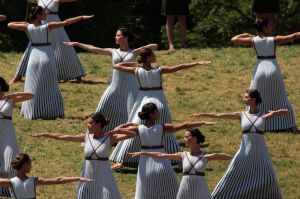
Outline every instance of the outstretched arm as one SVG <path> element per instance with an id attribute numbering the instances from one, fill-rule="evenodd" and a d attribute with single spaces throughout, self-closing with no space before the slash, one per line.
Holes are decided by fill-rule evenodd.
<path id="1" fill-rule="evenodd" d="M 50 30 L 54 28 L 57 28 L 70 25 L 77 22 L 81 20 L 85 20 L 89 19 L 93 17 L 93 15 L 89 15 L 91 16 L 81 16 L 70 18 L 60 22 L 50 22 L 49 21 L 48 26 Z"/>
<path id="2" fill-rule="evenodd" d="M 76 0 L 56 0 L 57 2 L 61 3 L 65 3 L 76 2 Z M 55 1 L 55 0 L 54 0 L 54 1 Z"/>
<path id="3" fill-rule="evenodd" d="M 92 45 L 80 43 L 81 42 L 62 42 L 66 45 L 71 46 L 77 46 L 83 49 L 96 53 L 109 56 L 112 56 L 112 49 L 110 48 L 99 48 Z"/>
<path id="4" fill-rule="evenodd" d="M 204 157 L 209 161 L 214 160 L 228 160 L 232 159 L 232 156 L 228 154 L 224 153 L 214 153 L 210 154 L 206 154 Z"/>
<path id="5" fill-rule="evenodd" d="M 171 73 L 181 70 L 187 69 L 200 65 L 206 65 L 212 62 L 208 61 L 198 61 L 200 62 L 195 62 L 186 64 L 182 64 L 171 67 L 169 66 L 162 66 L 160 67 L 161 73 Z"/>
<path id="6" fill-rule="evenodd" d="M 0 15 L 0 21 L 2 21 L 6 20 L 6 16 L 4 15 Z"/>
<path id="7" fill-rule="evenodd" d="M 35 137 L 44 137 L 52 139 L 67 141 L 76 142 L 84 142 L 85 136 L 85 134 L 73 135 L 67 135 L 59 133 L 33 133 L 35 134 L 30 134 L 30 136 Z"/>
<path id="8" fill-rule="evenodd" d="M 178 131 L 186 129 L 193 128 L 201 126 L 207 126 L 217 124 L 217 122 L 210 122 L 203 121 L 199 122 L 189 122 L 181 124 L 164 124 L 164 133 L 169 133 Z"/>
<path id="9" fill-rule="evenodd" d="M 0 185 L 7 187 L 10 187 L 11 186 L 11 182 L 10 179 L 0 178 Z"/>
<path id="10" fill-rule="evenodd" d="M 289 35 L 283 36 L 278 36 L 274 37 L 275 43 L 278 44 L 284 44 L 300 38 L 300 32 L 297 32 Z"/>
<path id="11" fill-rule="evenodd" d="M 122 128 L 116 128 L 112 131 L 110 131 L 104 134 L 110 136 L 113 142 L 121 141 L 124 140 L 132 138 L 134 138 L 138 133 L 137 127 L 136 127 L 132 126 L 134 127 Z"/>
<path id="12" fill-rule="evenodd" d="M 157 49 L 158 45 L 156 44 L 147 44 L 149 45 L 142 46 L 138 48 L 133 50 L 132 53 L 136 54 L 134 55 L 136 56 L 141 53 L 142 50 L 148 48 L 153 49 L 151 50 Z"/>
<path id="13" fill-rule="evenodd" d="M 135 62 L 121 62 L 123 63 L 115 64 L 113 67 L 114 69 L 122 71 L 128 73 L 135 74 L 135 71 L 137 67 Z"/>
<path id="14" fill-rule="evenodd" d="M 174 153 L 175 154 L 170 154 L 158 152 L 141 152 L 143 151 L 139 152 L 127 153 L 133 157 L 138 156 L 147 156 L 159 158 L 164 159 L 170 159 L 181 160 L 182 158 L 182 152 Z"/>
<path id="15" fill-rule="evenodd" d="M 273 117 L 283 115 L 289 114 L 287 113 L 289 112 L 288 109 L 280 109 L 275 111 L 270 111 L 263 116 L 261 117 L 264 118 L 266 120 L 267 120 Z"/>
<path id="16" fill-rule="evenodd" d="M 231 39 L 231 43 L 232 42 L 236 44 L 239 44 L 248 46 L 252 46 L 253 42 L 252 42 L 254 35 L 252 35 L 248 33 L 242 33 L 244 34 L 240 34 L 235 36 Z"/>
<path id="17" fill-rule="evenodd" d="M 33 4 L 37 4 L 37 0 L 27 0 L 28 2 Z"/>
<path id="18" fill-rule="evenodd" d="M 19 93 L 15 93 L 3 96 L 4 99 L 9 99 L 13 100 L 13 102 L 14 104 L 20 102 L 21 102 L 32 99 L 35 95 L 33 93 L 25 92 L 17 92 Z"/>
<path id="19" fill-rule="evenodd" d="M 241 118 L 241 112 L 236 112 L 232 113 L 195 113 L 190 116 L 197 117 L 202 117 L 219 118 L 225 119 L 240 120 Z"/>
<path id="20" fill-rule="evenodd" d="M 38 178 L 37 181 L 37 185 L 49 185 L 62 184 L 75 182 L 79 181 L 84 182 L 91 182 L 95 180 L 87 178 L 81 177 L 58 177 L 56 178 L 47 179 L 43 178 Z"/>
<path id="21" fill-rule="evenodd" d="M 11 22 L 7 24 L 8 28 L 21 31 L 25 31 L 26 32 L 27 30 L 27 26 L 28 28 L 29 23 L 25 22 Z"/>

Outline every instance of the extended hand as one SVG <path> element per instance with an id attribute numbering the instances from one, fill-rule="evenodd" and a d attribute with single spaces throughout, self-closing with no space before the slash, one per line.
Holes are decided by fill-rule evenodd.
<path id="1" fill-rule="evenodd" d="M 68 46 L 75 46 L 76 44 L 76 42 L 64 42 L 62 43 Z"/>
<path id="2" fill-rule="evenodd" d="M 85 182 L 93 182 L 96 180 L 88 178 L 80 177 L 80 180 L 78 181 Z"/>
<path id="3" fill-rule="evenodd" d="M 196 64 L 202 65 L 206 65 L 211 63 L 211 61 L 200 61 L 195 63 L 198 63 Z"/>
<path id="4" fill-rule="evenodd" d="M 205 125 L 209 126 L 210 125 L 214 125 L 219 123 L 217 122 L 204 122 Z"/>
<path id="5" fill-rule="evenodd" d="M 94 15 L 85 15 L 81 16 L 82 18 L 82 20 L 86 20 L 94 17 Z"/>

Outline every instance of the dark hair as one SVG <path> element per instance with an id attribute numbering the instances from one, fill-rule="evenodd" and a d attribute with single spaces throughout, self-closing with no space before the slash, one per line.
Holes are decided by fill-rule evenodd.
<path id="1" fill-rule="evenodd" d="M 90 118 L 91 118 L 97 123 L 101 123 L 101 127 L 107 126 L 106 125 L 110 122 L 99 112 L 95 112 L 94 114 L 93 112 L 90 116 Z"/>
<path id="2" fill-rule="evenodd" d="M 0 83 L 1 91 L 4 92 L 8 92 L 9 90 L 9 86 L 3 77 L 0 77 Z"/>
<path id="3" fill-rule="evenodd" d="M 267 18 L 263 18 L 261 19 L 257 19 L 254 24 L 254 26 L 258 32 L 262 32 L 263 31 L 263 27 L 267 27 L 269 22 L 269 19 Z"/>
<path id="4" fill-rule="evenodd" d="M 192 137 L 196 137 L 197 141 L 198 144 L 206 142 L 205 141 L 205 137 L 200 131 L 198 128 L 190 128 L 192 129 L 187 129 L 188 133 L 189 131 Z"/>
<path id="5" fill-rule="evenodd" d="M 35 6 L 31 7 L 29 18 L 32 20 L 35 20 L 36 19 L 38 14 L 40 14 L 45 10 L 40 6 Z"/>
<path id="6" fill-rule="evenodd" d="M 132 43 L 135 39 L 135 37 L 133 33 L 128 30 L 130 29 L 126 28 L 122 27 L 123 28 L 120 28 L 117 30 L 121 32 L 123 36 L 128 38 L 128 43 Z"/>
<path id="7" fill-rule="evenodd" d="M 138 113 L 138 115 L 141 120 L 145 120 L 150 119 L 150 114 L 156 112 L 154 111 L 158 110 L 157 106 L 153 103 L 148 103 L 144 105 L 143 104 L 142 111 Z"/>
<path id="8" fill-rule="evenodd" d="M 19 170 L 20 170 L 25 163 L 30 163 L 28 162 L 32 159 L 30 159 L 29 155 L 25 154 L 21 154 L 23 153 L 16 155 L 15 159 L 11 161 L 11 164 L 14 169 Z"/>
<path id="9" fill-rule="evenodd" d="M 141 63 L 145 63 L 147 59 L 147 57 L 152 56 L 150 55 L 154 54 L 152 50 L 153 49 L 147 48 L 143 49 L 142 49 L 140 54 L 137 56 L 136 61 L 141 64 Z"/>
<path id="10" fill-rule="evenodd" d="M 258 90 L 254 89 L 250 89 L 245 92 L 248 93 L 251 98 L 255 98 L 256 100 L 256 105 L 260 104 L 261 102 L 262 104 L 262 99 L 260 94 Z"/>

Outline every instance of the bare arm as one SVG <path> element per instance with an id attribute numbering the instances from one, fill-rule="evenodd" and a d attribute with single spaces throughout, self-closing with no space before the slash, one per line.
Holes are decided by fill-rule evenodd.
<path id="1" fill-rule="evenodd" d="M 59 3 L 65 3 L 76 2 L 76 0 L 53 0 Z"/>
<path id="2" fill-rule="evenodd" d="M 210 122 L 203 121 L 199 122 L 189 122 L 181 124 L 164 124 L 164 133 L 169 133 L 178 131 L 186 129 L 193 128 L 201 126 L 207 126 L 217 124 L 217 122 Z"/>
<path id="3" fill-rule="evenodd" d="M 0 185 L 7 187 L 11 187 L 11 183 L 10 179 L 0 178 Z"/>
<path id="4" fill-rule="evenodd" d="M 284 44 L 300 38 L 300 32 L 297 32 L 289 35 L 283 36 L 278 36 L 274 37 L 275 43 L 278 44 Z"/>
<path id="5" fill-rule="evenodd" d="M 0 21 L 2 21 L 6 20 L 6 16 L 4 15 L 0 15 Z"/>
<path id="6" fill-rule="evenodd" d="M 141 53 L 142 50 L 148 48 L 153 49 L 151 50 L 157 49 L 158 45 L 156 44 L 147 44 L 149 45 L 142 46 L 138 48 L 133 50 L 132 53 L 136 54 L 134 55 L 136 56 Z"/>
<path id="7" fill-rule="evenodd" d="M 232 113 L 196 113 L 191 115 L 191 116 L 196 117 L 203 117 L 216 118 L 229 119 L 236 120 L 240 120 L 241 118 L 241 112 L 236 112 Z"/>
<path id="8" fill-rule="evenodd" d="M 17 93 L 15 93 L 3 96 L 4 99 L 9 99 L 13 100 L 13 102 L 14 104 L 20 102 L 21 102 L 32 99 L 35 95 L 33 93 L 19 92 Z"/>
<path id="9" fill-rule="evenodd" d="M 28 0 L 26 1 L 33 4 L 37 4 L 37 0 Z"/>
<path id="10" fill-rule="evenodd" d="M 112 131 L 110 131 L 104 134 L 110 136 L 113 142 L 121 141 L 124 140 L 128 139 L 133 138 L 138 134 L 137 129 L 137 127 L 131 127 L 127 128 L 118 128 Z"/>
<path id="11" fill-rule="evenodd" d="M 232 156 L 228 154 L 224 153 L 211 153 L 213 154 L 208 154 L 204 156 L 208 161 L 215 160 L 228 160 L 232 159 Z"/>
<path id="12" fill-rule="evenodd" d="M 124 63 L 115 64 L 113 67 L 114 69 L 122 71 L 128 73 L 135 74 L 135 71 L 137 67 L 136 68 L 136 63 L 132 62 L 124 62 L 126 63 L 122 62 Z"/>
<path id="13" fill-rule="evenodd" d="M 84 142 L 85 138 L 85 134 L 73 135 L 67 135 L 59 133 L 33 133 L 35 134 L 30 134 L 30 136 L 35 137 L 44 137 L 52 139 L 67 141 L 76 142 Z"/>
<path id="14" fill-rule="evenodd" d="M 134 126 L 136 126 L 137 128 L 138 124 L 134 123 L 124 123 L 126 124 L 122 124 L 116 127 L 115 126 L 115 130 L 117 130 L 121 128 L 126 128 Z"/>
<path id="15" fill-rule="evenodd" d="M 89 51 L 92 52 L 99 54 L 110 56 L 112 56 L 112 49 L 110 48 L 99 48 L 92 45 L 80 43 L 81 42 L 62 42 L 66 45 L 71 46 L 77 46 L 81 48 Z"/>
<path id="16" fill-rule="evenodd" d="M 170 159 L 181 160 L 182 158 L 182 152 L 174 153 L 175 154 L 170 154 L 158 152 L 141 152 L 143 151 L 139 152 L 127 153 L 133 157 L 138 156 L 147 156 L 159 158 L 164 159 Z"/>
<path id="17" fill-rule="evenodd" d="M 187 69 L 200 65 L 206 65 L 212 62 L 208 61 L 198 61 L 200 62 L 195 62 L 186 64 L 182 64 L 171 67 L 169 66 L 162 66 L 160 67 L 161 73 L 171 73 L 181 70 Z"/>
<path id="18" fill-rule="evenodd" d="M 81 177 L 58 177 L 56 178 L 47 179 L 43 178 L 38 178 L 37 181 L 37 185 L 49 185 L 62 184 L 75 182 L 79 181 L 84 182 L 91 182 L 95 180 L 87 178 Z"/>
<path id="19" fill-rule="evenodd" d="M 280 109 L 275 111 L 270 111 L 263 116 L 261 117 L 264 118 L 266 120 L 267 120 L 273 117 L 283 115 L 289 114 L 287 113 L 289 112 L 288 109 Z"/>
<path id="20" fill-rule="evenodd" d="M 231 43 L 232 42 L 236 44 L 239 44 L 248 46 L 252 46 L 253 42 L 252 42 L 254 35 L 252 35 L 248 33 L 242 33 L 244 34 L 240 34 L 235 36 L 231 39 Z"/>
<path id="21" fill-rule="evenodd" d="M 25 22 L 11 22 L 7 24 L 8 28 L 12 29 L 26 32 L 27 30 L 27 26 L 28 28 L 29 23 Z"/>
<path id="22" fill-rule="evenodd" d="M 93 15 L 89 15 L 91 16 L 81 16 L 70 18 L 60 22 L 52 22 L 48 23 L 48 26 L 50 30 L 54 28 L 57 28 L 70 25 L 77 22 L 81 20 L 85 20 L 89 19 L 93 17 Z"/>

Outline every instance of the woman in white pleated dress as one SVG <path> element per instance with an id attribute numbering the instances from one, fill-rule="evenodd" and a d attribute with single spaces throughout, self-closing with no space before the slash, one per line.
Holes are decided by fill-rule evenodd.
<path id="1" fill-rule="evenodd" d="M 282 75 L 276 59 L 276 46 L 279 44 L 284 44 L 300 38 L 300 32 L 284 36 L 270 36 L 272 33 L 272 26 L 269 25 L 268 19 L 257 19 L 255 25 L 257 32 L 257 36 L 246 33 L 235 36 L 231 40 L 232 42 L 249 46 L 251 46 L 256 50 L 257 59 L 250 86 L 250 89 L 257 89 L 260 93 L 264 101 L 259 105 L 260 109 L 266 112 L 270 110 L 288 109 L 289 113 L 287 115 L 283 115 L 276 118 L 272 118 L 266 121 L 266 131 L 289 131 L 297 133 L 297 129 L 295 121 L 295 116 L 288 99 Z"/>
<path id="2" fill-rule="evenodd" d="M 31 100 L 22 103 L 21 113 L 25 118 L 33 120 L 36 119 L 52 119 L 64 116 L 64 107 L 63 98 L 58 85 L 57 78 L 57 70 L 54 59 L 53 51 L 51 45 L 51 32 L 53 29 L 72 24 L 79 21 L 91 18 L 93 16 L 81 16 L 68 19 L 62 22 L 53 22 L 46 24 L 42 24 L 42 20 L 45 20 L 46 15 L 42 7 L 36 6 L 31 8 L 30 17 L 33 21 L 33 25 L 26 22 L 10 22 L 8 25 L 9 28 L 26 32 L 31 42 L 31 46 L 29 53 L 28 64 L 24 88 L 25 92 L 31 92 L 35 94 L 35 98 Z"/>
<path id="3" fill-rule="evenodd" d="M 68 36 L 65 31 L 63 27 L 59 27 L 51 32 L 51 44 L 57 69 L 58 80 L 68 80 L 77 79 L 78 82 L 81 82 L 81 77 L 87 74 L 84 69 L 74 48 L 69 46 L 64 45 L 63 42 L 67 42 L 70 41 Z M 43 8 L 46 14 L 46 19 L 41 22 L 44 24 L 54 22 L 59 22 L 61 21 L 58 15 L 59 4 L 62 3 L 74 2 L 77 0 L 27 0 L 31 3 L 37 4 Z M 15 77 L 9 83 L 13 83 L 19 80 L 23 76 L 25 76 L 28 65 L 29 53 L 32 46 L 30 41 L 19 63 Z"/>
<path id="4" fill-rule="evenodd" d="M 142 51 L 137 58 L 138 63 L 141 64 L 141 67 L 137 67 L 136 63 L 121 63 L 114 66 L 115 69 L 128 73 L 134 74 L 138 82 L 139 86 L 139 92 L 134 105 L 129 116 L 128 123 L 137 123 L 142 124 L 143 122 L 138 116 L 138 112 L 140 112 L 144 104 L 151 102 L 155 103 L 158 108 L 160 115 L 158 122 L 161 123 L 172 123 L 172 118 L 168 106 L 167 101 L 164 94 L 162 86 L 162 74 L 168 73 L 172 73 L 177 71 L 186 69 L 191 68 L 198 65 L 202 65 L 211 63 L 207 61 L 203 61 L 185 64 L 181 64 L 173 67 L 165 66 L 161 66 L 156 68 L 151 66 L 151 64 L 156 62 L 156 58 L 152 50 L 147 48 L 142 50 Z M 112 167 L 117 170 L 123 166 L 136 167 L 138 166 L 138 157 L 132 157 L 127 154 L 129 152 L 133 152 L 140 151 L 140 144 L 138 139 L 134 138 L 135 139 L 126 140 L 118 143 L 116 147 L 113 152 L 115 158 L 111 160 L 117 163 Z M 179 147 L 173 134 L 167 134 L 165 144 L 166 149 L 165 149 L 167 153 L 175 153 L 179 151 Z M 175 164 L 179 161 L 174 161 Z"/>
<path id="5" fill-rule="evenodd" d="M 175 199 L 178 191 L 179 185 L 174 171 L 169 160 L 163 159 L 158 159 L 141 155 L 138 166 L 138 170 L 135 197 L 137 199 L 166 199 L 164 198 Z M 136 134 L 135 137 L 139 140 L 141 145 L 140 147 L 143 152 L 153 151 L 163 153 L 165 152 L 165 135 L 189 128 L 192 128 L 204 125 L 212 125 L 216 122 L 189 122 L 181 124 L 170 124 L 156 123 L 159 119 L 160 113 L 155 103 L 147 103 L 143 105 L 141 112 L 137 114 L 146 124 L 138 124 L 130 123 L 125 129 Z M 110 132 L 109 135 L 113 135 L 119 132 Z"/>
<path id="6" fill-rule="evenodd" d="M 12 199 L 36 199 L 36 185 L 49 185 L 62 184 L 74 182 L 79 181 L 92 183 L 92 179 L 80 177 L 60 177 L 48 179 L 44 178 L 27 176 L 27 173 L 30 173 L 32 164 L 30 157 L 26 154 L 17 154 L 11 164 L 12 166 L 17 172 L 15 177 L 9 179 L 5 178 L 0 178 L 0 185 L 4 186 L 10 189 Z"/>
<path id="7" fill-rule="evenodd" d="M 122 124 L 127 122 L 131 111 L 137 96 L 139 90 L 137 82 L 133 75 L 118 70 L 112 69 L 112 78 L 108 86 L 103 94 L 100 99 L 97 107 L 95 112 L 101 112 L 107 119 L 111 121 L 107 126 L 106 125 L 104 131 L 109 131 Z M 65 42 L 66 45 L 71 46 L 76 46 L 81 48 L 101 55 L 108 56 L 112 57 L 112 65 L 123 62 L 133 62 L 135 59 L 137 54 L 144 48 L 148 47 L 152 48 L 156 48 L 158 46 L 155 44 L 150 44 L 133 50 L 130 45 L 135 39 L 134 35 L 126 28 L 119 28 L 116 33 L 115 37 L 115 41 L 119 48 L 102 48 L 96 47 L 92 45 L 75 42 Z M 109 159 L 114 160 L 113 155 Z"/>
<path id="8" fill-rule="evenodd" d="M 19 153 L 19 149 L 17 140 L 14 127 L 12 120 L 13 108 L 14 104 L 31 99 L 35 96 L 31 93 L 26 93 L 22 92 L 9 94 L 4 93 L 9 91 L 9 86 L 4 79 L 0 76 L 0 178 L 9 178 L 14 177 L 16 173 L 11 166 L 11 162 L 15 156 Z M 0 185 L 0 197 L 9 197 L 10 195 L 8 188 L 4 187 Z"/>
<path id="9" fill-rule="evenodd" d="M 205 179 L 205 171 L 208 161 L 215 160 L 228 160 L 232 158 L 230 155 L 221 153 L 209 153 L 203 152 L 200 148 L 200 144 L 205 141 L 205 137 L 197 128 L 188 129 L 185 133 L 184 139 L 186 146 L 192 150 L 189 152 L 180 152 L 173 154 L 169 154 L 158 152 L 147 152 L 145 151 L 130 153 L 130 155 L 135 156 L 148 156 L 156 158 L 167 159 L 173 159 L 182 160 L 183 166 L 183 175 L 177 195 L 176 199 L 211 199 L 211 193 L 209 190 L 207 183 Z"/>
<path id="10" fill-rule="evenodd" d="M 201 116 L 206 117 L 240 120 L 242 128 L 242 139 L 240 147 L 231 162 L 226 172 L 213 191 L 212 196 L 215 199 L 252 199 L 256 198 L 265 199 L 281 199 L 282 197 L 272 162 L 263 134 L 265 130 L 265 125 L 266 121 L 275 116 L 288 115 L 288 109 L 283 109 L 265 112 L 259 109 L 258 105 L 262 102 L 262 98 L 257 90 L 248 90 L 244 96 L 244 101 L 247 106 L 249 106 L 249 111 L 229 113 L 197 113 L 192 115 L 199 117 Z"/>
<path id="11" fill-rule="evenodd" d="M 90 133 L 81 134 L 77 135 L 68 135 L 57 133 L 35 133 L 30 136 L 37 137 L 45 137 L 59 140 L 77 142 L 84 142 L 85 146 L 84 150 L 85 160 L 84 164 L 82 168 L 81 176 L 89 178 L 94 179 L 94 183 L 89 183 L 81 182 L 78 184 L 76 198 L 79 199 L 97 199 L 101 198 L 110 199 L 120 199 L 121 195 L 118 188 L 114 177 L 112 173 L 108 159 L 109 153 L 112 143 L 121 140 L 126 139 L 133 136 L 135 133 L 125 130 L 119 130 L 113 131 L 114 135 L 105 135 L 104 127 L 109 123 L 106 119 L 100 112 L 96 112 L 89 116 L 87 127 Z"/>

